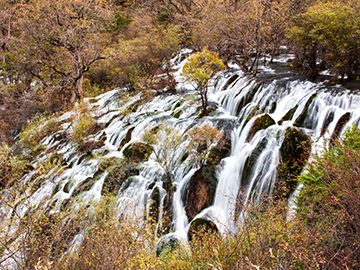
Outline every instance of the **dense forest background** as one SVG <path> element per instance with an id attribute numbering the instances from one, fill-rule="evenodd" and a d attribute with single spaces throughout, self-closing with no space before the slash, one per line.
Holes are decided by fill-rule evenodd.
<path id="1" fill-rule="evenodd" d="M 0 29 L 1 55 L 0 131 L 2 140 L 10 142 L 21 130 L 22 125 L 33 116 L 40 114 L 49 114 L 71 108 L 77 100 L 81 100 L 85 96 L 92 96 L 116 87 L 125 87 L 131 91 L 146 91 L 150 89 L 162 89 L 164 85 L 173 85 L 167 61 L 181 46 L 198 50 L 207 47 L 212 51 L 217 52 L 224 62 L 233 61 L 248 73 L 257 74 L 259 61 L 269 62 L 285 48 L 295 54 L 291 67 L 305 73 L 314 78 L 322 71 L 330 69 L 334 82 L 359 79 L 360 21 L 360 4 L 356 1 L 262 0 L 238 1 L 173 0 L 125 1 L 79 0 L 59 1 L 2 1 Z M 159 80 L 157 75 L 162 73 L 169 75 Z"/>

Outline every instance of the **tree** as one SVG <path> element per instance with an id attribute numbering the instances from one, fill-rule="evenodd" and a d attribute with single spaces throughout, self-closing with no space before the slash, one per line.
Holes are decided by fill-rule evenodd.
<path id="1" fill-rule="evenodd" d="M 183 67 L 182 73 L 186 80 L 193 84 L 200 97 L 201 101 L 202 111 L 202 115 L 207 115 L 208 113 L 207 109 L 208 101 L 208 85 L 209 81 L 213 75 L 217 72 L 222 70 L 226 68 L 226 67 L 216 53 L 209 51 L 206 47 L 200 52 L 194 53 L 188 58 L 188 62 Z"/>
<path id="2" fill-rule="evenodd" d="M 82 85 L 84 75 L 93 63 L 103 58 L 102 54 L 106 47 L 106 40 L 105 36 L 108 23 L 105 23 L 111 19 L 111 13 L 106 1 L 96 0 L 74 0 L 66 1 L 60 0 L 54 1 L 47 0 L 43 1 L 32 1 L 19 5 L 20 23 L 20 28 L 23 37 L 27 40 L 27 44 L 23 49 L 17 63 L 20 67 L 24 69 L 43 87 L 51 92 L 58 91 L 65 93 L 65 99 L 72 104 L 78 99 L 83 98 Z"/>
<path id="3" fill-rule="evenodd" d="M 308 8 L 306 12 L 295 17 L 293 26 L 290 30 L 288 36 L 293 42 L 295 46 L 297 54 L 297 62 L 313 77 L 317 76 L 319 71 L 326 69 L 330 69 L 334 75 L 335 80 L 346 75 L 350 78 L 354 78 L 354 71 L 360 60 L 358 53 L 360 49 L 360 5 L 358 1 L 348 1 L 344 2 L 336 1 L 329 1 L 324 3 L 320 2 Z"/>
<path id="4" fill-rule="evenodd" d="M 266 53 L 271 53 L 271 60 L 279 48 L 284 37 L 287 24 L 296 11 L 293 1 L 289 0 L 262 0 L 240 1 L 207 1 L 199 0 L 197 2 L 199 9 L 201 15 L 196 24 L 195 35 L 195 42 L 209 46 L 211 49 L 220 53 L 222 57 L 233 60 L 245 71 L 249 71 L 256 76 L 260 58 L 266 55 Z"/>

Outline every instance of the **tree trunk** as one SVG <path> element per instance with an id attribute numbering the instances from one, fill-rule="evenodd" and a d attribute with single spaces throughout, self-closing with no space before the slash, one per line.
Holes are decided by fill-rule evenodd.
<path id="1" fill-rule="evenodd" d="M 3 67 L 3 74 L 2 79 L 4 87 L 5 86 L 9 83 L 7 83 L 6 72 L 5 67 Z M 5 63 L 6 59 L 5 60 L 5 56 L 6 55 L 2 54 L 2 62 Z"/>

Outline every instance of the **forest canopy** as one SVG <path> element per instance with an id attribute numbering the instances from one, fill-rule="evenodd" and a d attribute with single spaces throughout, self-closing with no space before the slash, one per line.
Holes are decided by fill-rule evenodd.
<path id="1" fill-rule="evenodd" d="M 358 79 L 359 75 L 360 25 L 360 5 L 358 1 L 259 0 L 241 1 L 225 0 L 221 1 L 187 0 L 138 1 L 132 0 L 122 1 L 102 0 L 10 1 L 0 0 L 1 10 L 0 25 L 1 113 L 0 132 L 3 140 L 10 141 L 20 132 L 23 124 L 35 115 L 52 113 L 70 108 L 85 96 L 92 96 L 116 87 L 125 87 L 131 92 L 163 89 L 163 84 L 174 85 L 167 59 L 182 46 L 198 51 L 206 48 L 218 54 L 225 64 L 232 60 L 245 71 L 256 76 L 260 61 L 271 62 L 284 46 L 295 55 L 292 67 L 314 78 L 323 70 L 330 70 L 334 81 Z M 161 82 L 155 78 L 160 74 L 167 74 Z"/>

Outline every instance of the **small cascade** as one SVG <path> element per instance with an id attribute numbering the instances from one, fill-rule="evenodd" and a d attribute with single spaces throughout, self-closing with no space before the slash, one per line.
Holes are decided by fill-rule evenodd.
<path id="1" fill-rule="evenodd" d="M 141 95 L 130 97 L 121 89 L 115 89 L 97 97 L 85 100 L 96 123 L 101 128 L 84 139 L 96 146 L 83 151 L 80 145 L 68 139 L 72 129 L 71 120 L 76 112 L 65 113 L 56 119 L 62 125 L 59 131 L 43 139 L 42 144 L 47 150 L 33 162 L 34 168 L 54 154 L 61 156 L 64 165 L 49 172 L 45 177 L 37 178 L 36 169 L 23 177 L 23 183 L 39 183 L 36 191 L 26 190 L 30 204 L 18 204 L 15 209 L 23 217 L 30 208 L 53 206 L 53 211 L 60 211 L 66 205 L 75 209 L 99 200 L 107 188 L 117 196 L 118 216 L 139 220 L 139 217 L 155 215 L 160 224 L 165 215 L 171 216 L 167 225 L 175 237 L 185 239 L 191 222 L 199 217 L 215 222 L 221 233 L 236 231 L 236 224 L 244 215 L 240 209 L 250 202 L 258 202 L 268 195 L 274 193 L 280 178 L 278 165 L 287 158 L 283 155 L 284 145 L 296 143 L 287 135 L 292 132 L 304 140 L 311 141 L 311 154 L 317 151 L 326 141 L 340 135 L 345 128 L 360 124 L 360 95 L 336 85 L 331 87 L 327 81 L 315 83 L 291 74 L 276 74 L 276 70 L 264 71 L 269 77 L 252 78 L 235 68 L 218 74 L 209 90 L 209 100 L 213 108 L 209 116 L 200 119 L 196 93 L 192 87 L 182 79 L 180 71 L 186 60 L 180 55 L 171 61 L 175 69 L 174 75 L 178 83 L 179 94 L 164 94 L 156 96 L 148 102 L 143 102 Z M 224 132 L 223 140 L 228 140 L 230 144 L 229 151 L 222 155 L 217 153 L 214 157 L 222 157 L 215 163 L 202 161 L 194 163 L 193 154 L 189 149 L 188 132 L 196 127 L 200 128 L 207 124 Z M 200 194 L 208 196 L 201 205 L 196 205 L 196 214 L 191 213 L 189 198 Z M 145 134 L 151 130 L 158 140 L 149 147 Z M 72 242 L 79 244 L 84 236 L 79 234 Z M 214 192 L 203 183 L 212 183 Z M 10 211 L 1 205 L 0 213 Z M 215 149 L 216 143 L 207 148 Z M 220 145 L 219 152 L 226 148 Z M 12 225 L 7 230 L 16 230 Z M 9 213 L 2 218 L 9 219 Z M 200 189 L 204 193 L 195 193 Z M 136 147 L 143 147 L 140 152 Z"/>

